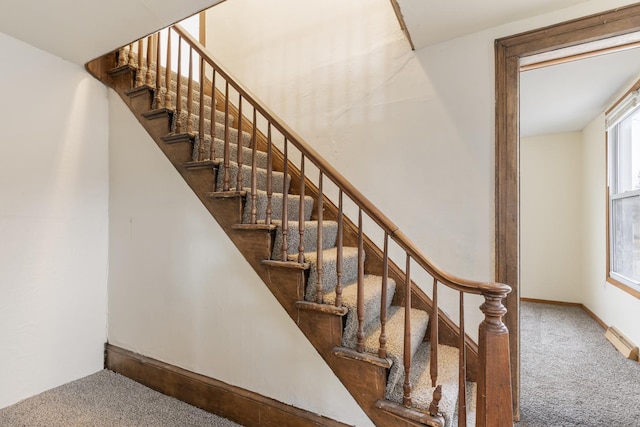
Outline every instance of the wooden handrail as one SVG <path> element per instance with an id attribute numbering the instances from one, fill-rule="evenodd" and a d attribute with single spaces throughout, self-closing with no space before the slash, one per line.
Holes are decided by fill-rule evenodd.
<path id="1" fill-rule="evenodd" d="M 505 284 L 494 282 L 479 282 L 460 278 L 443 271 L 433 264 L 399 228 L 341 174 L 295 132 L 290 128 L 272 111 L 265 105 L 250 91 L 242 85 L 225 69 L 218 62 L 199 42 L 179 25 L 175 24 L 172 28 L 203 58 L 245 99 L 258 111 L 264 116 L 266 120 L 300 151 L 303 156 L 318 167 L 324 176 L 328 178 L 352 200 L 405 251 L 409 254 L 414 261 L 441 283 L 453 289 L 467 293 L 487 295 L 500 294 L 507 294 L 511 291 L 511 287 Z"/>

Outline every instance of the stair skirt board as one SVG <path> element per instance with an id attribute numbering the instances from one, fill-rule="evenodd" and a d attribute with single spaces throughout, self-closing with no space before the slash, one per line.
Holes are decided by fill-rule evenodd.
<path id="1" fill-rule="evenodd" d="M 264 224 L 270 206 L 272 223 L 275 227 L 270 257 L 274 260 L 282 260 L 283 232 L 282 228 L 283 202 L 286 198 L 288 216 L 287 251 L 287 261 L 297 261 L 301 244 L 299 216 L 301 196 L 288 194 L 292 178 L 274 170 L 271 179 L 271 195 L 267 194 L 267 153 L 256 150 L 256 197 L 251 196 L 252 174 L 252 135 L 233 127 L 233 117 L 216 109 L 213 140 L 214 157 L 217 168 L 215 180 L 215 191 L 222 192 L 225 176 L 223 162 L 225 148 L 229 150 L 228 184 L 230 189 L 235 190 L 239 171 L 242 170 L 241 186 L 246 195 L 242 203 L 241 222 L 247 224 L 251 222 L 251 212 L 254 207 L 258 224 Z M 363 282 L 364 306 L 363 332 L 365 353 L 378 354 L 381 325 L 379 318 L 382 302 L 387 309 L 386 336 L 387 356 L 391 361 L 384 395 L 387 400 L 402 404 L 404 374 L 404 327 L 405 307 L 391 305 L 396 289 L 396 282 L 388 277 L 386 301 L 382 301 L 382 277 L 365 273 Z M 302 246 L 304 262 L 308 264 L 304 300 L 314 303 L 320 290 L 324 304 L 335 305 L 335 291 L 338 278 L 337 221 L 322 221 L 322 246 L 318 252 L 317 241 L 319 229 L 317 221 L 311 221 L 315 203 L 314 197 L 305 196 L 302 202 L 304 226 Z M 430 343 L 425 342 L 429 320 L 428 312 L 414 308 L 410 310 L 411 322 L 411 351 L 412 357 L 411 378 L 413 407 L 426 412 L 433 398 L 429 364 Z M 343 307 L 347 308 L 341 345 L 350 349 L 356 349 L 358 327 L 357 304 L 358 248 L 346 246 L 342 248 L 341 280 Z M 438 345 L 438 382 L 443 391 L 440 406 L 447 426 L 451 426 L 457 415 L 458 379 L 458 348 Z M 127 370 L 134 380 L 147 384 L 134 377 L 140 373 L 131 368 L 132 364 L 141 365 L 150 372 L 167 370 L 162 363 L 107 345 L 107 365 Z M 211 151 L 211 117 L 213 102 L 211 96 L 203 96 L 204 138 L 196 137 L 190 150 L 193 161 L 210 159 Z M 200 104 L 199 85 L 194 85 L 191 104 L 193 125 L 199 129 Z M 186 80 L 181 78 L 182 110 L 179 117 L 185 133 L 188 117 Z M 155 374 L 146 374 L 149 378 L 144 379 L 159 388 L 166 387 L 166 379 L 153 378 Z M 468 394 L 467 408 L 475 408 L 475 394 Z M 174 74 L 169 93 L 175 101 L 176 79 Z M 343 424 L 322 418 L 321 425 L 338 426 Z M 318 261 L 320 253 L 322 257 L 321 288 L 317 287 L 320 276 Z M 197 374 L 185 372 L 183 376 L 188 381 Z M 222 407 L 220 415 L 233 419 L 223 411 L 230 410 Z M 172 127 L 174 131 L 178 115 L 174 113 Z M 468 384 L 468 390 L 475 393 L 475 384 Z M 238 152 L 242 152 L 242 167 L 238 161 Z M 276 417 L 283 409 L 272 410 Z M 224 142 L 225 131 L 228 137 L 229 145 Z M 202 400 L 193 396 L 188 398 Z"/>

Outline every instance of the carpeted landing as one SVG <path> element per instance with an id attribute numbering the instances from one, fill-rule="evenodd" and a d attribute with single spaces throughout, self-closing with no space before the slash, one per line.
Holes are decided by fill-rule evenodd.
<path id="1" fill-rule="evenodd" d="M 178 400 L 159 393 L 125 377 L 107 370 L 103 370 L 97 373 L 40 394 L 8 407 L 0 410 L 0 427 L 181 427 L 232 427 L 240 425 L 202 410 Z"/>
<path id="2" fill-rule="evenodd" d="M 605 339 L 603 330 L 582 308 L 523 302 L 521 312 L 521 419 L 517 427 L 568 427 L 579 426 L 602 427 L 640 427 L 640 363 L 626 359 Z"/>

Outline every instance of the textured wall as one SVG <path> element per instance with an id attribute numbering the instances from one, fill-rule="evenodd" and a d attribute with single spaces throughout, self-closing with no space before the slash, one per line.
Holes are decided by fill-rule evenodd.
<path id="1" fill-rule="evenodd" d="M 108 106 L 106 89 L 79 67 L 0 33 L 0 51 L 13 61 L 0 68 L 0 88 L 4 101 L 0 105 L 2 132 L 0 147 L 0 366 L 0 408 L 40 392 L 98 371 L 103 364 L 103 346 L 106 339 L 106 294 L 108 207 Z"/>

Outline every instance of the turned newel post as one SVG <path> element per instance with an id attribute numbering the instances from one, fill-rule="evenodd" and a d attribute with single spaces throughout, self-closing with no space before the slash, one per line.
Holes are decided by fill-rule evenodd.
<path id="1" fill-rule="evenodd" d="M 513 416 L 509 343 L 509 331 L 501 320 L 507 311 L 502 302 L 511 290 L 506 284 L 483 291 L 485 301 L 480 308 L 485 315 L 485 320 L 479 325 L 478 348 L 478 389 L 476 426 L 481 427 L 489 426 L 494 427 L 513 426 Z"/>

